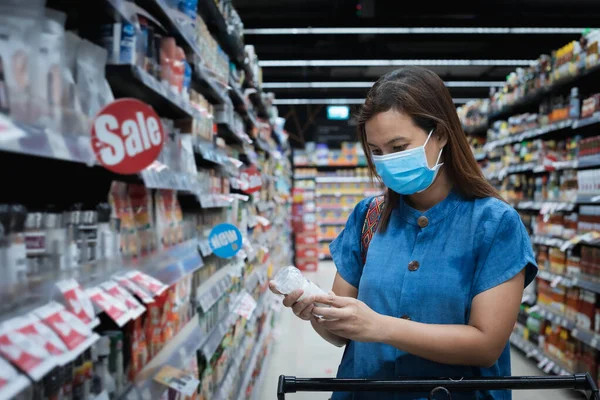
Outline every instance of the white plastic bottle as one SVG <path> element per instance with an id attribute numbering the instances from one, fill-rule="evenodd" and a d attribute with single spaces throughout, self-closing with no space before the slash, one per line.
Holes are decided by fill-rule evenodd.
<path id="1" fill-rule="evenodd" d="M 274 278 L 275 286 L 280 293 L 287 295 L 298 289 L 303 289 L 303 295 L 297 300 L 299 301 L 303 299 L 307 296 L 320 295 L 327 295 L 327 293 L 312 282 L 303 276 L 300 270 L 293 266 L 288 266 L 278 271 Z"/>

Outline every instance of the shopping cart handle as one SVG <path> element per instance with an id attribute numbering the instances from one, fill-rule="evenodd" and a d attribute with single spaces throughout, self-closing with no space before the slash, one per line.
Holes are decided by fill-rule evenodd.
<path id="1" fill-rule="evenodd" d="M 590 391 L 589 400 L 600 400 L 596 383 L 589 373 L 560 376 L 505 377 L 485 377 L 450 379 L 446 378 L 434 379 L 430 378 L 420 379 L 413 378 L 397 380 L 358 379 L 316 378 L 301 378 L 281 375 L 278 382 L 277 395 L 278 400 L 285 400 L 285 393 L 308 392 L 327 392 L 332 391 L 355 392 L 359 391 L 392 392 L 425 392 L 429 393 L 436 389 L 443 388 L 450 392 L 457 391 L 496 390 L 524 390 L 567 389 Z"/>

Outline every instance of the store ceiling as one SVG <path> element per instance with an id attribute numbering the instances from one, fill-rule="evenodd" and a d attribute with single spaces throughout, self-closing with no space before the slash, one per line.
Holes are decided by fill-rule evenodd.
<path id="1" fill-rule="evenodd" d="M 233 0 L 234 4 L 244 22 L 246 29 L 272 28 L 361 27 L 559 27 L 580 28 L 598 26 L 600 19 L 600 0 L 505 0 L 434 2 L 430 1 L 336 0 Z M 244 42 L 254 45 L 260 60 L 410 60 L 414 59 L 425 60 L 534 60 L 543 52 L 547 53 L 580 36 L 576 33 L 566 34 L 455 34 L 444 33 L 422 34 L 295 34 L 260 35 L 247 33 Z M 398 67 L 390 66 L 309 66 L 269 67 L 263 66 L 263 81 L 267 83 L 284 82 L 372 82 L 383 73 Z M 431 68 L 448 81 L 503 81 L 508 73 L 515 70 L 516 66 L 445 66 Z M 355 88 L 264 88 L 275 92 L 277 98 L 363 98 L 368 88 Z M 489 87 L 451 87 L 452 96 L 459 99 L 487 97 Z M 361 9 L 361 16 L 357 15 L 357 4 Z"/>

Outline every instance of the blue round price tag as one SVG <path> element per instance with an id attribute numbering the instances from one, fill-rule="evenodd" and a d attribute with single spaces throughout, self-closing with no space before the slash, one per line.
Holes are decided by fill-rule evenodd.
<path id="1" fill-rule="evenodd" d="M 236 255 L 242 249 L 242 234 L 236 226 L 228 223 L 224 223 L 215 226 L 211 231 L 208 239 L 210 247 L 215 255 L 221 258 L 230 258 Z"/>

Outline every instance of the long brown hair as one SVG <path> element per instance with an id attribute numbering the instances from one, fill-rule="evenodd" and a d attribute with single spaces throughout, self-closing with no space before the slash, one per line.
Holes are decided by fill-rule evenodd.
<path id="1" fill-rule="evenodd" d="M 415 124 L 427 133 L 434 129 L 434 135 L 448 138 L 443 154 L 444 167 L 454 187 L 462 197 L 469 199 L 494 197 L 502 200 L 498 193 L 486 180 L 473 155 L 458 117 L 450 92 L 438 75 L 431 71 L 420 67 L 407 67 L 393 71 L 382 76 L 369 91 L 364 104 L 360 109 L 357 116 L 359 137 L 365 152 L 371 174 L 377 176 L 366 137 L 365 123 L 377 114 L 391 110 L 400 111 L 410 116 Z M 383 232 L 387 228 L 392 211 L 399 203 L 400 195 L 388 188 L 386 193 L 385 206 L 379 225 L 379 230 Z"/>

